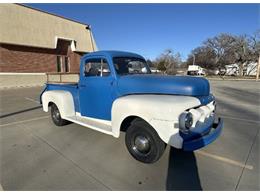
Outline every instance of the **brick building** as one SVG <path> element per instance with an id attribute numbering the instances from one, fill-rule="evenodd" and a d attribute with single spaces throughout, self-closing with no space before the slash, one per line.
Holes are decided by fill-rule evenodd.
<path id="1" fill-rule="evenodd" d="M 0 72 L 32 73 L 57 72 L 75 72 L 79 71 L 79 66 L 80 58 L 83 54 L 97 50 L 94 38 L 93 37 L 89 25 L 85 24 L 52 14 L 22 5 L 18 4 L 0 4 L 0 11 L 1 15 L 0 20 L 0 26 L 1 30 L 0 37 Z"/>

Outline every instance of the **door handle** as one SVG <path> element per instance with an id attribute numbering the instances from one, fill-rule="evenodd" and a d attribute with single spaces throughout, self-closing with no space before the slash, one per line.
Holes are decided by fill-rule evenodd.
<path id="1" fill-rule="evenodd" d="M 86 85 L 81 84 L 80 87 L 86 87 Z"/>

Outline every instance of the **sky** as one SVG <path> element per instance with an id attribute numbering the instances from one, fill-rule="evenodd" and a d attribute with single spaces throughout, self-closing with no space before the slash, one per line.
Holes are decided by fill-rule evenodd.
<path id="1" fill-rule="evenodd" d="M 220 33 L 229 33 L 237 35 L 244 34 L 252 34 L 258 29 L 260 29 L 260 4 L 26 4 L 29 6 L 85 23 L 91 25 L 92 31 L 99 50 L 118 50 L 129 51 L 141 54 L 145 57 L 153 60 L 158 56 L 166 49 L 173 49 L 174 52 L 180 52 L 182 59 L 186 59 L 191 50 L 201 45 L 203 41 Z"/>

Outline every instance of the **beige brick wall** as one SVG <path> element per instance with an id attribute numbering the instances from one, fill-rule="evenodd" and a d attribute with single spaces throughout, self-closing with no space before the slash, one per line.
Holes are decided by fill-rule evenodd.
<path id="1" fill-rule="evenodd" d="M 26 87 L 39 86 L 43 86 L 46 81 L 46 75 L 43 73 L 4 73 L 0 73 L 0 89 L 6 88 L 17 87 Z"/>

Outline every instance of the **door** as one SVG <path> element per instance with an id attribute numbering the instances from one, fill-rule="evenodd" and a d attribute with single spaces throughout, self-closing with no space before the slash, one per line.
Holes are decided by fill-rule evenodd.
<path id="1" fill-rule="evenodd" d="M 85 60 L 83 68 L 84 68 L 84 72 L 81 78 L 79 87 L 80 107 L 80 111 L 82 116 L 100 119 L 107 120 L 111 120 L 111 109 L 113 100 L 113 96 L 115 87 L 114 83 L 114 79 L 110 71 L 109 66 L 106 59 L 101 57 L 91 58 Z"/>

